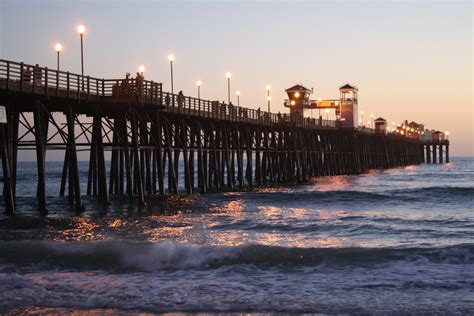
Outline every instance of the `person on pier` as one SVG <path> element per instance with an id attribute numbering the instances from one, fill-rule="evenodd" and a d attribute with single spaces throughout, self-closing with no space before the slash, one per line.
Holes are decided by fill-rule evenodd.
<path id="1" fill-rule="evenodd" d="M 178 101 L 178 108 L 182 108 L 184 105 L 184 95 L 182 91 L 183 90 L 180 90 L 177 97 Z"/>
<path id="2" fill-rule="evenodd" d="M 139 72 L 137 72 L 135 81 L 136 89 L 137 96 L 141 97 L 142 93 L 142 89 L 144 78 L 144 76 Z"/>
<path id="3" fill-rule="evenodd" d="M 37 85 L 41 85 L 42 77 L 42 70 L 41 68 L 37 63 L 34 68 L 34 72 L 35 84 Z"/>
<path id="4" fill-rule="evenodd" d="M 32 72 L 29 66 L 27 66 L 27 68 L 23 70 L 23 75 L 22 73 L 23 79 L 23 81 L 27 83 L 30 83 L 32 75 Z"/>
<path id="5" fill-rule="evenodd" d="M 124 80 L 122 80 L 122 92 L 126 95 L 130 94 L 130 74 L 128 71 Z"/>

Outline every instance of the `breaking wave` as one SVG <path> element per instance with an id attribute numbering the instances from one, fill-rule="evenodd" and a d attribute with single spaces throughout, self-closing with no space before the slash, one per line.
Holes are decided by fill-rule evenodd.
<path id="1" fill-rule="evenodd" d="M 436 263 L 459 264 L 474 264 L 474 244 L 467 244 L 438 248 L 293 248 L 259 245 L 247 245 L 231 247 L 222 246 L 208 247 L 162 243 L 149 243 L 111 240 L 105 241 L 82 243 L 59 243 L 39 241 L 0 242 L 0 262 L 7 265 L 11 264 L 23 266 L 34 265 L 40 265 L 44 268 L 49 267 L 58 267 L 74 269 L 101 269 L 110 271 L 144 271 L 201 269 L 214 268 L 220 266 L 246 264 L 260 267 L 285 266 L 313 266 L 323 264 L 355 266 L 380 264 L 395 261 L 412 261 L 421 260 Z"/>

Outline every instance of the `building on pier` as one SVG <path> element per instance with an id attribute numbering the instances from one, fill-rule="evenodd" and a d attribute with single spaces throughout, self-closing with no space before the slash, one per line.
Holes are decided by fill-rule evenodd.
<path id="1" fill-rule="evenodd" d="M 358 102 L 358 88 L 347 83 L 339 88 L 340 94 L 340 99 L 323 99 L 311 100 L 310 95 L 314 92 L 313 88 L 309 89 L 299 83 L 285 90 L 289 98 L 284 102 L 284 106 L 290 108 L 290 117 L 292 122 L 297 125 L 302 125 L 315 124 L 321 126 L 329 126 L 329 115 L 330 111 L 334 110 L 335 119 L 337 127 L 350 128 L 357 128 Z M 318 121 L 312 119 L 308 120 L 306 112 L 316 109 L 319 110 L 319 117 Z M 322 114 L 326 114 L 326 121 L 321 114 L 322 109 L 324 111 Z"/>
<path id="2" fill-rule="evenodd" d="M 358 125 L 358 91 L 357 87 L 349 84 L 345 84 L 339 88 L 340 94 L 339 109 L 340 113 L 341 127 L 356 128 Z"/>
<path id="3" fill-rule="evenodd" d="M 386 134 L 387 132 L 388 125 L 386 120 L 383 118 L 380 117 L 374 120 L 375 132 L 375 133 L 382 134 Z"/>

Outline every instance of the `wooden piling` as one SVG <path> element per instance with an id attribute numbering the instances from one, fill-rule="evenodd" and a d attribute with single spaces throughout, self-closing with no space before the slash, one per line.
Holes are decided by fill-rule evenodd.
<path id="1" fill-rule="evenodd" d="M 42 105 L 40 101 L 35 101 L 34 108 L 34 116 L 36 148 L 37 172 L 38 172 L 37 193 L 38 205 L 39 211 L 41 215 L 45 215 L 48 213 L 48 209 L 46 199 L 45 174 L 45 136 L 43 135 L 44 129 L 43 130 L 44 124 L 42 121 L 45 118 L 42 114 Z"/>

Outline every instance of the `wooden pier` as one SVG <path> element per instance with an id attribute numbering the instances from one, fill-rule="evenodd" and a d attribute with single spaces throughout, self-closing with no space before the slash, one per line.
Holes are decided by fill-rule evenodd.
<path id="1" fill-rule="evenodd" d="M 72 206 L 79 211 L 83 209 L 78 164 L 78 152 L 86 151 L 90 154 L 86 194 L 98 196 L 102 203 L 108 204 L 110 196 L 119 195 L 137 196 L 141 206 L 146 204 L 147 196 L 184 193 L 189 194 L 238 189 L 263 185 L 306 182 L 310 177 L 362 173 L 372 169 L 383 169 L 429 162 L 428 145 L 417 140 L 397 135 L 375 133 L 369 129 L 342 128 L 337 121 L 307 119 L 294 121 L 289 116 L 163 92 L 161 83 L 138 79 L 101 79 L 0 59 L 0 104 L 6 107 L 8 124 L 0 124 L 1 155 L 3 164 L 5 211 L 10 215 L 15 213 L 15 204 L 18 150 L 35 150 L 38 174 L 37 195 L 39 212 L 46 214 L 48 209 L 45 181 L 45 155 L 48 150 L 64 150 L 64 162 L 59 195 L 68 195 Z M 110 152 L 110 170 L 106 168 L 106 152 Z M 26 68 L 34 70 L 30 78 L 23 75 Z M 437 145 L 431 145 L 434 162 Z M 180 175 L 184 175 L 184 183 L 179 183 Z M 449 158 L 446 148 L 446 163 Z"/>
<path id="2" fill-rule="evenodd" d="M 432 164 L 441 163 L 450 163 L 449 156 L 449 140 L 441 140 L 439 141 L 435 141 L 423 142 L 424 149 L 425 153 L 425 158 L 424 162 L 429 164 L 434 163 Z"/>

